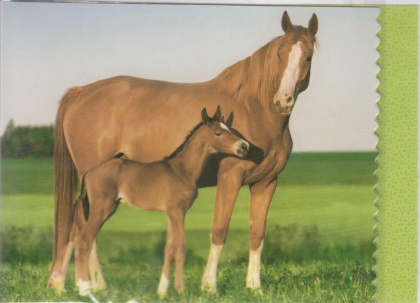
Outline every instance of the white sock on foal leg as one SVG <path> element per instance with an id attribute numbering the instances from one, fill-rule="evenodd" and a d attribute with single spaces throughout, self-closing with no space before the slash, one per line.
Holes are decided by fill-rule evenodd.
<path id="1" fill-rule="evenodd" d="M 91 291 L 91 285 L 90 281 L 85 281 L 81 279 L 80 278 L 77 282 L 77 286 L 79 289 L 79 293 L 80 295 L 85 296 Z"/>
<path id="2" fill-rule="evenodd" d="M 202 280 L 202 289 L 204 289 L 208 287 L 211 292 L 216 292 L 217 274 L 217 268 L 220 255 L 221 252 L 223 248 L 223 245 L 217 245 L 211 244 L 211 248 L 210 250 L 209 257 L 204 274 Z"/>
<path id="3" fill-rule="evenodd" d="M 255 250 L 250 250 L 249 264 L 248 268 L 248 272 L 246 280 L 247 287 L 252 288 L 260 288 L 261 285 L 260 280 L 260 270 L 261 254 L 263 246 L 263 241 L 262 241 L 259 247 Z"/>

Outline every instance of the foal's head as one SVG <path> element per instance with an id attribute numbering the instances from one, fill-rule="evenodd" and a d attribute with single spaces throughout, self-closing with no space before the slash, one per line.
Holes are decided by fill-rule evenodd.
<path id="1" fill-rule="evenodd" d="M 277 112 L 287 115 L 291 113 L 299 92 L 305 91 L 309 84 L 310 71 L 314 47 L 317 42 L 315 36 L 318 30 L 318 20 L 316 14 L 313 14 L 308 24 L 308 28 L 292 25 L 291 20 L 285 10 L 282 20 L 282 27 L 285 33 L 279 40 L 279 46 L 277 50 L 277 54 L 280 74 L 280 81 L 278 89 L 273 99 Z"/>
<path id="2" fill-rule="evenodd" d="M 235 135 L 231 131 L 224 122 L 224 119 L 221 115 L 220 105 L 218 106 L 216 111 L 212 118 L 209 117 L 205 107 L 202 111 L 202 116 L 203 130 L 205 133 L 205 139 L 210 145 L 212 149 L 212 152 L 219 152 L 234 155 L 241 157 L 245 157 L 249 149 L 249 143 Z"/>

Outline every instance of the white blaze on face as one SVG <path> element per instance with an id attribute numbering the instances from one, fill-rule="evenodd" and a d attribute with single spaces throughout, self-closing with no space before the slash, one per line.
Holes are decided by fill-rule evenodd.
<path id="1" fill-rule="evenodd" d="M 286 101 L 287 97 L 294 95 L 294 90 L 299 77 L 299 65 L 302 54 L 301 43 L 300 41 L 293 45 L 290 54 L 289 52 L 288 63 L 281 80 L 280 87 L 277 93 L 281 106 L 284 107 L 288 105 Z M 287 96 L 284 95 L 287 94 Z"/>

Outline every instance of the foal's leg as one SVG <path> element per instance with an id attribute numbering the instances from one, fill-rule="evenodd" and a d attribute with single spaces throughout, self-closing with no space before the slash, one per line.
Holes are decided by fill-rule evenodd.
<path id="1" fill-rule="evenodd" d="M 272 197 L 276 189 L 277 182 L 277 178 L 276 178 L 270 182 L 265 182 L 257 183 L 251 186 L 250 187 L 251 194 L 250 209 L 250 254 L 248 272 L 246 282 L 247 287 L 259 289 L 261 287 L 260 280 L 260 264 L 262 247 L 265 234 L 267 213 L 271 202 Z"/>
<path id="2" fill-rule="evenodd" d="M 212 228 L 211 233 L 211 247 L 206 267 L 202 279 L 202 290 L 207 288 L 212 292 L 216 292 L 216 287 L 217 267 L 221 251 L 225 243 L 230 220 L 237 196 L 243 181 L 242 176 L 233 172 L 219 173 L 218 178 L 218 183 L 215 204 Z"/>
<path id="3" fill-rule="evenodd" d="M 165 250 L 165 256 L 163 268 L 159 283 L 158 289 L 158 293 L 161 297 L 162 296 L 166 295 L 168 287 L 169 287 L 169 280 L 170 272 L 173 260 L 174 260 L 174 242 L 172 230 L 172 225 L 170 221 L 168 223 L 168 227 L 166 243 Z"/>
<path id="4" fill-rule="evenodd" d="M 115 210 L 116 202 L 112 200 L 91 200 L 90 207 L 89 217 L 86 223 L 75 239 L 76 272 L 76 284 L 79 288 L 79 293 L 82 295 L 87 295 L 92 287 L 89 278 L 89 259 L 93 244 L 102 225 L 111 213 Z"/>
<path id="5" fill-rule="evenodd" d="M 89 267 L 90 277 L 92 284 L 91 286 L 93 290 L 99 290 L 106 289 L 106 283 L 103 277 L 102 272 L 97 253 L 97 244 L 96 237 L 92 244 L 92 248 L 89 259 Z"/>
<path id="6" fill-rule="evenodd" d="M 175 253 L 176 274 L 175 279 L 175 287 L 179 293 L 180 292 L 184 291 L 183 269 L 186 253 L 186 246 L 184 225 L 185 211 L 181 209 L 175 209 L 177 210 L 168 211 L 168 216 L 172 225 L 172 230 L 174 243 Z"/>

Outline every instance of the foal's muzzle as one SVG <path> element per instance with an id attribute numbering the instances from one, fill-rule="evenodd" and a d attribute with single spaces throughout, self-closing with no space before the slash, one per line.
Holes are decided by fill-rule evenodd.
<path id="1" fill-rule="evenodd" d="M 242 158 L 246 156 L 249 150 L 249 143 L 245 141 L 243 141 L 238 144 L 239 145 L 236 151 L 238 155 L 238 156 Z"/>

